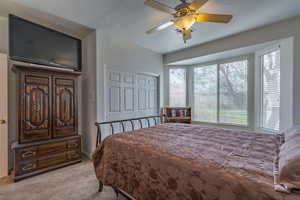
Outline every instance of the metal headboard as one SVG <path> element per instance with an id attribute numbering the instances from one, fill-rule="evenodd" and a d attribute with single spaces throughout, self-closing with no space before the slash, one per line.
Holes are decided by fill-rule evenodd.
<path id="1" fill-rule="evenodd" d="M 160 124 L 163 122 L 162 118 L 164 117 L 159 115 L 155 116 L 151 116 L 136 118 L 127 119 L 121 120 L 110 121 L 104 122 L 100 122 L 102 123 L 96 122 L 95 124 L 97 127 L 97 132 L 96 147 L 101 143 L 102 137 L 101 126 L 109 123 L 111 131 L 111 135 L 115 134 L 114 124 L 118 124 L 121 125 L 122 131 L 123 132 L 125 132 L 125 123 L 129 123 L 130 121 L 131 127 L 131 131 L 135 130 L 135 122 L 139 122 L 139 128 L 147 128 L 151 126 L 150 121 L 151 120 L 153 120 L 155 126 L 156 125 Z M 147 122 L 146 124 L 147 125 L 143 127 L 143 120 Z M 128 131 L 130 131 L 129 129 Z"/>

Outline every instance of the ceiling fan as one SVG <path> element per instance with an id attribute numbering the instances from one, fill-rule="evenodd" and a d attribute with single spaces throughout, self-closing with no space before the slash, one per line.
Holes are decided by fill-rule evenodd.
<path id="1" fill-rule="evenodd" d="M 169 14 L 173 16 L 172 20 L 163 24 L 154 27 L 145 33 L 150 34 L 164 29 L 172 25 L 175 25 L 178 31 L 182 33 L 184 42 L 192 38 L 191 37 L 192 27 L 194 23 L 199 22 L 204 22 L 225 23 L 229 23 L 233 16 L 231 15 L 224 15 L 214 14 L 200 13 L 196 12 L 209 0 L 194 0 L 190 3 L 185 0 L 179 0 L 182 2 L 174 8 L 168 6 L 155 0 L 147 0 L 143 3 L 148 6 L 159 10 Z"/>

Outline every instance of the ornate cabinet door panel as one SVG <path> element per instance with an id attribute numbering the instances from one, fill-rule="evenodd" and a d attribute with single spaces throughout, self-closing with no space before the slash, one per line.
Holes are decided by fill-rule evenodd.
<path id="1" fill-rule="evenodd" d="M 20 143 L 32 142 L 35 141 L 46 140 L 51 138 L 51 86 L 51 77 L 47 75 L 31 73 L 26 72 L 21 74 L 21 89 L 20 96 L 21 94 L 20 103 L 20 116 L 21 120 L 20 133 Z"/>
<path id="2" fill-rule="evenodd" d="M 78 126 L 77 117 L 77 97 L 76 90 L 77 86 L 76 79 L 55 76 L 53 79 L 53 119 L 53 137 L 57 138 L 58 137 L 62 137 L 76 135 Z"/>

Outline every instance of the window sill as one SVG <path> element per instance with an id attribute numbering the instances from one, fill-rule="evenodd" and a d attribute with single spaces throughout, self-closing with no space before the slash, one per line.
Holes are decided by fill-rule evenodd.
<path id="1" fill-rule="evenodd" d="M 260 128 L 256 128 L 256 131 L 269 134 L 274 134 L 272 135 L 276 134 L 279 134 L 280 132 L 281 131 L 276 131 L 269 129 L 267 129 L 259 127 Z"/>
<path id="2" fill-rule="evenodd" d="M 192 121 L 192 124 L 204 125 L 207 126 L 216 127 L 223 128 L 238 129 L 242 130 L 253 131 L 253 129 L 246 125 L 237 125 L 222 123 L 216 123 L 204 122 L 196 121 Z"/>
<path id="3" fill-rule="evenodd" d="M 252 131 L 261 133 L 270 134 L 278 134 L 281 132 L 279 131 L 274 131 L 269 129 L 257 128 L 254 129 L 248 126 L 244 125 L 237 125 L 222 123 L 212 123 L 208 122 L 192 121 L 192 124 L 196 124 L 201 125 L 212 127 L 224 128 L 235 129 L 241 130 Z"/>

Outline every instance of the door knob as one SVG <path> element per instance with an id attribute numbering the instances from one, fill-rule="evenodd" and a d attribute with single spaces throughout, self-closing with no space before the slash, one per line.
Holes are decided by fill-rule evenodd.
<path id="1" fill-rule="evenodd" d="M 0 120 L 0 124 L 5 124 L 7 122 L 4 120 Z"/>

